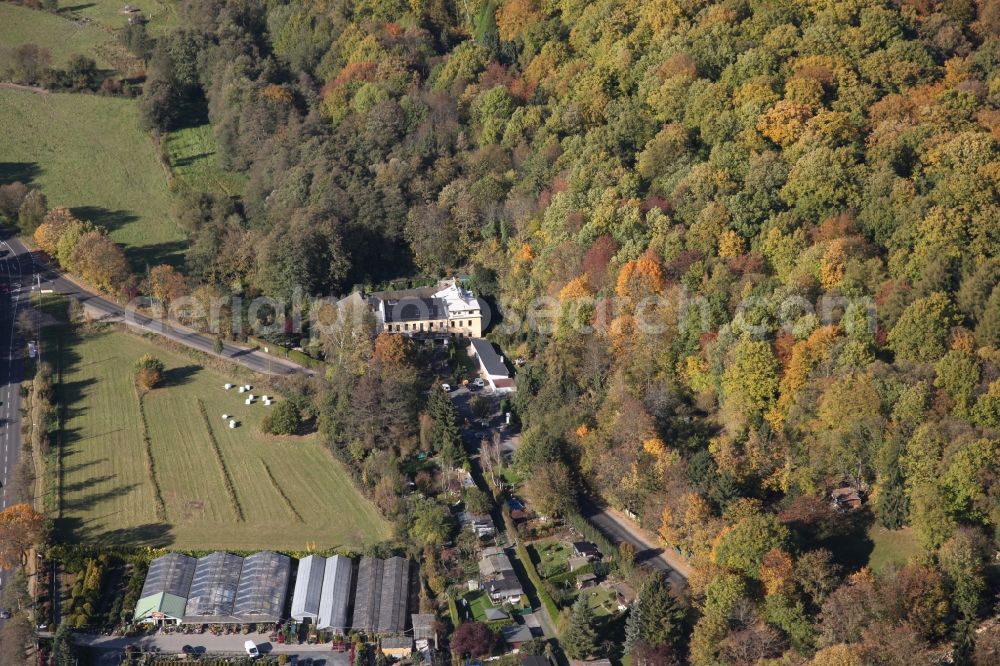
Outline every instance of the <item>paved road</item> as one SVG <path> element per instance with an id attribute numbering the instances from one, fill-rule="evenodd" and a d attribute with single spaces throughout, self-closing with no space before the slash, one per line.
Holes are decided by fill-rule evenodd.
<path id="1" fill-rule="evenodd" d="M 17 255 L 6 242 L 0 240 L 0 329 L 0 465 L 0 484 L 0 511 L 18 501 L 9 491 L 21 455 L 21 405 L 20 386 L 24 370 L 23 357 L 24 349 L 17 337 L 15 328 L 17 312 L 27 297 L 27 291 L 32 269 L 30 256 Z M 0 597 L 10 573 L 0 570 Z"/>
<path id="2" fill-rule="evenodd" d="M 679 585 L 684 585 L 691 569 L 680 556 L 658 545 L 656 539 L 626 517 L 613 509 L 602 507 L 585 498 L 581 498 L 580 503 L 581 513 L 614 543 L 628 542 L 635 548 L 635 562 L 664 572 L 671 581 Z"/>
<path id="3" fill-rule="evenodd" d="M 35 264 L 41 288 L 46 289 L 74 298 L 99 319 L 110 321 L 121 321 L 137 329 L 162 335 L 176 342 L 205 353 L 214 355 L 214 337 L 194 332 L 181 326 L 154 319 L 125 308 L 110 300 L 86 289 L 68 278 L 38 256 L 33 257 L 24 245 L 17 238 L 9 237 L 5 241 L 17 256 Z M 255 372 L 278 375 L 290 375 L 300 372 L 309 373 L 302 366 L 243 346 L 226 343 L 220 356 L 244 366 Z"/>

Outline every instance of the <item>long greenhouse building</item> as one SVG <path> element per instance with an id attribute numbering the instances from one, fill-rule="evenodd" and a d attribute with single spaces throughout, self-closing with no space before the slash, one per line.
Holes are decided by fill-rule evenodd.
<path id="1" fill-rule="evenodd" d="M 197 558 L 171 552 L 152 561 L 134 615 L 134 621 L 156 624 L 192 624 L 279 623 L 290 615 L 295 621 L 313 624 L 316 628 L 345 634 L 352 630 L 381 635 L 403 634 L 407 629 L 410 588 L 410 561 L 401 557 L 385 559 L 362 558 L 357 568 L 351 558 L 338 555 L 327 557 L 311 555 L 299 560 L 289 609 L 287 605 L 292 574 L 292 561 L 288 556 L 264 550 L 245 557 L 219 551 Z"/>

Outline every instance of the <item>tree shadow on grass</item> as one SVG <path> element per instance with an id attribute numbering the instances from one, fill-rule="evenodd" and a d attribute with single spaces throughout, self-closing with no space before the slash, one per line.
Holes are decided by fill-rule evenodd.
<path id="1" fill-rule="evenodd" d="M 41 175 L 43 170 L 36 162 L 8 162 L 0 161 L 0 185 L 4 185 L 16 182 L 21 182 L 26 185 L 30 185 L 34 179 Z"/>
<path id="2" fill-rule="evenodd" d="M 72 13 L 81 11 L 95 6 L 97 4 L 93 2 L 85 3 L 61 7 L 59 8 L 58 13 Z"/>
<path id="3" fill-rule="evenodd" d="M 129 211 L 119 210 L 111 210 L 102 207 L 88 206 L 79 206 L 71 209 L 73 215 L 80 219 L 89 221 L 112 232 L 122 228 L 138 220 L 139 217 Z"/>
<path id="4" fill-rule="evenodd" d="M 174 544 L 173 525 L 169 523 L 162 523 L 149 523 L 141 525 L 113 530 L 100 535 L 94 540 L 103 545 L 132 547 L 137 546 L 145 546 L 162 548 Z"/>
<path id="5" fill-rule="evenodd" d="M 101 458 L 99 459 L 91 460 L 71 465 L 63 465 L 62 472 L 64 476 L 67 476 L 78 472 L 93 466 L 107 462 L 109 458 Z"/>
<path id="6" fill-rule="evenodd" d="M 167 264 L 179 269 L 183 268 L 187 243 L 182 240 L 178 240 L 137 247 L 125 247 L 125 254 L 134 270 L 144 274 L 147 268 L 160 264 Z"/>
<path id="7" fill-rule="evenodd" d="M 192 364 L 169 369 L 164 372 L 162 386 L 169 388 L 170 387 L 182 386 L 191 382 L 201 367 Z"/>
<path id="8" fill-rule="evenodd" d="M 91 493 L 79 498 L 66 498 L 66 491 L 73 490 L 81 492 L 96 481 L 106 481 L 115 477 L 109 477 L 103 477 L 90 481 L 72 484 L 64 489 L 64 495 L 62 504 L 64 512 L 71 513 L 86 512 L 102 502 L 113 500 L 126 495 L 143 484 L 137 483 L 121 485 L 102 492 Z"/>
<path id="9" fill-rule="evenodd" d="M 832 552 L 835 561 L 850 571 L 855 571 L 868 565 L 871 554 L 874 549 L 874 543 L 869 534 L 869 530 L 874 522 L 874 516 L 868 507 L 841 515 L 837 531 L 819 542 L 819 546 L 826 548 Z"/>
<path id="10" fill-rule="evenodd" d="M 174 163 L 174 167 L 182 167 L 189 166 L 203 159 L 210 158 L 216 154 L 213 152 L 204 152 L 199 154 L 187 156 L 176 160 Z"/>
<path id="11" fill-rule="evenodd" d="M 152 547 L 161 548 L 171 546 L 174 542 L 173 525 L 169 523 L 150 523 L 89 534 L 88 529 L 100 529 L 96 519 L 84 519 L 74 516 L 60 518 L 55 524 L 55 532 L 59 540 L 66 543 L 84 543 L 104 547 Z"/>

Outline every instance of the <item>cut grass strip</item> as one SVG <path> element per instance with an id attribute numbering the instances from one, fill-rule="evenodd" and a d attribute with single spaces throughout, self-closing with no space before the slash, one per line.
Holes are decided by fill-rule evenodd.
<path id="1" fill-rule="evenodd" d="M 202 400 L 198 397 L 197 402 L 201 414 L 205 424 L 214 455 L 222 476 L 224 485 L 232 508 L 236 516 L 237 522 L 244 522 L 244 517 L 242 508 L 236 495 L 234 486 L 228 470 L 222 457 L 221 451 Z"/>
<path id="2" fill-rule="evenodd" d="M 304 522 L 302 517 L 291 502 L 290 500 L 275 479 L 269 467 L 266 462 L 261 461 L 266 475 L 276 492 L 281 498 L 289 511 L 293 516 L 297 522 Z"/>
<path id="3" fill-rule="evenodd" d="M 166 521 L 166 511 L 161 489 L 155 473 L 155 467 L 152 452 L 152 446 L 146 414 L 145 407 L 144 394 L 141 394 L 133 387 L 138 404 L 139 414 L 142 431 L 144 459 L 147 476 L 153 490 L 155 503 L 155 514 L 158 521 Z"/>

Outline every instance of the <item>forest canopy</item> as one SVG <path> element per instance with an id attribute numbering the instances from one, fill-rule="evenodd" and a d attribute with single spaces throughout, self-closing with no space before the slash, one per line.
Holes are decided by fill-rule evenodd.
<path id="1" fill-rule="evenodd" d="M 995 0 L 468 0 L 317 0 L 309 3 L 254 0 L 207 0 L 182 3 L 180 29 L 155 40 L 141 105 L 149 128 L 164 132 L 208 115 L 225 169 L 247 173 L 247 190 L 237 201 L 196 193 L 182 207 L 189 277 L 224 292 L 329 295 L 398 275 L 471 273 L 505 313 L 496 341 L 532 360 L 519 375 L 514 409 L 524 429 L 517 461 L 543 498 L 546 484 L 576 489 L 629 511 L 689 558 L 697 573 L 690 581 L 699 620 L 688 635 L 668 641 L 695 664 L 749 664 L 786 654 L 821 664 L 918 664 L 949 643 L 966 662 L 987 664 L 997 630 L 974 633 L 996 600 L 988 566 L 1000 535 L 1000 442 L 1000 3 Z M 405 381 L 377 361 L 375 371 L 340 376 L 325 409 L 333 442 L 360 458 L 377 442 L 348 440 L 353 385 L 391 401 Z M 903 567 L 872 574 L 863 552 L 872 524 L 915 533 L 923 554 Z M 405 434 L 413 406 L 401 403 L 369 432 Z M 541 297 L 557 303 L 550 328 L 535 327 L 529 313 Z M 846 487 L 862 507 L 834 510 L 830 492 Z"/>

